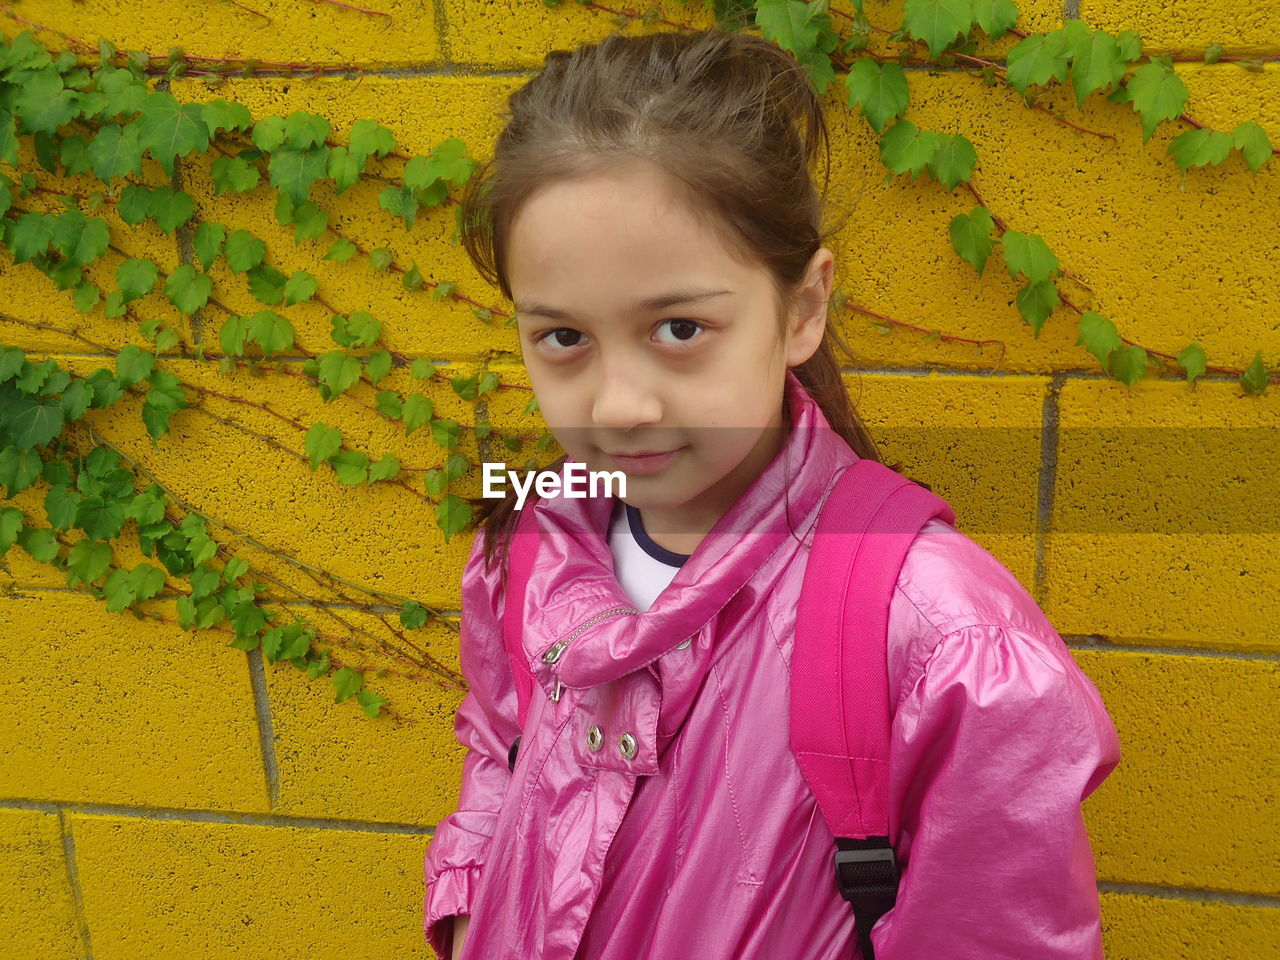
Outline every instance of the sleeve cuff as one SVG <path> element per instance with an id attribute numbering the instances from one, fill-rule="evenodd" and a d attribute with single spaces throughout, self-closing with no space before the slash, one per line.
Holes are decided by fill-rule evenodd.
<path id="1" fill-rule="evenodd" d="M 440 960 L 451 960 L 454 924 L 453 919 L 458 914 L 470 915 L 473 894 L 480 880 L 481 866 L 471 866 L 444 869 L 428 886 L 424 904 L 424 931 L 426 939 Z"/>

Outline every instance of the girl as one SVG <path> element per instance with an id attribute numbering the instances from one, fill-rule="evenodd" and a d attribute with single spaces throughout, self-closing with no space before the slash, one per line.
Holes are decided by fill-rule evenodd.
<path id="1" fill-rule="evenodd" d="M 820 104 L 794 58 L 763 38 L 717 30 L 609 38 L 598 44 L 549 54 L 543 71 L 515 94 L 492 160 L 464 198 L 463 243 L 478 269 L 515 302 L 524 362 L 545 419 L 570 460 L 626 476 L 625 497 L 546 497 L 525 503 L 542 536 L 525 593 L 504 597 L 505 548 L 517 514 L 510 499 L 490 510 L 463 573 L 461 665 L 470 688 L 454 719 L 458 740 L 467 747 L 458 809 L 438 825 L 426 855 L 425 935 L 439 957 L 473 960 L 846 960 L 857 955 L 853 917 L 834 880 L 833 839 L 789 747 L 789 662 L 796 604 L 819 507 L 840 473 L 860 457 L 879 458 L 844 389 L 826 317 L 834 264 L 809 168 L 828 138 Z M 1094 859 L 1079 806 L 1120 761 L 1118 738 L 1097 691 L 1019 581 L 976 542 L 935 518 L 911 544 L 890 607 L 888 664 L 891 696 L 890 832 L 901 872 L 896 904 L 871 930 L 876 960 L 1087 960 L 1102 957 Z M 501 628 L 505 602 L 522 603 L 522 644 L 536 682 L 523 730 Z"/>

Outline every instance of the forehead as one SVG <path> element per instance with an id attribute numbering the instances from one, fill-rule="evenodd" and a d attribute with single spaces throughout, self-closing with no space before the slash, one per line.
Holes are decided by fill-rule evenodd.
<path id="1" fill-rule="evenodd" d="M 686 194 L 663 172 L 649 164 L 636 164 L 554 182 L 543 187 L 525 202 L 513 222 L 508 239 L 508 279 L 515 295 L 568 304 L 631 302 L 658 287 L 710 285 L 727 286 L 735 290 L 759 289 L 768 276 L 761 267 L 745 262 L 709 220 L 690 203 Z"/>

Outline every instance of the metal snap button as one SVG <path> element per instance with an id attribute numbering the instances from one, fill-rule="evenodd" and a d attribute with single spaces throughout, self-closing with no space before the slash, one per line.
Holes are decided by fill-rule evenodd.
<path id="1" fill-rule="evenodd" d="M 690 637 L 677 645 L 675 649 L 684 649 L 690 646 L 690 645 L 694 637 Z"/>
<path id="2" fill-rule="evenodd" d="M 593 724 L 589 729 L 587 736 L 587 744 L 590 750 L 597 751 L 601 748 L 603 741 L 603 734 L 600 726 Z"/>
<path id="3" fill-rule="evenodd" d="M 620 737 L 619 742 L 620 751 L 623 757 L 628 760 L 634 758 L 637 752 L 637 744 L 635 738 L 629 733 L 625 733 Z"/>

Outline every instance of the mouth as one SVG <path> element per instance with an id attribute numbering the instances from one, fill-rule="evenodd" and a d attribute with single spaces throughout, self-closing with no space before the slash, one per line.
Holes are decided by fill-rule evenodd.
<path id="1" fill-rule="evenodd" d="M 632 453 L 606 453 L 616 466 L 628 473 L 641 474 L 650 474 L 663 468 L 671 462 L 679 452 L 687 448 L 682 447 L 667 451 L 640 451 Z"/>

